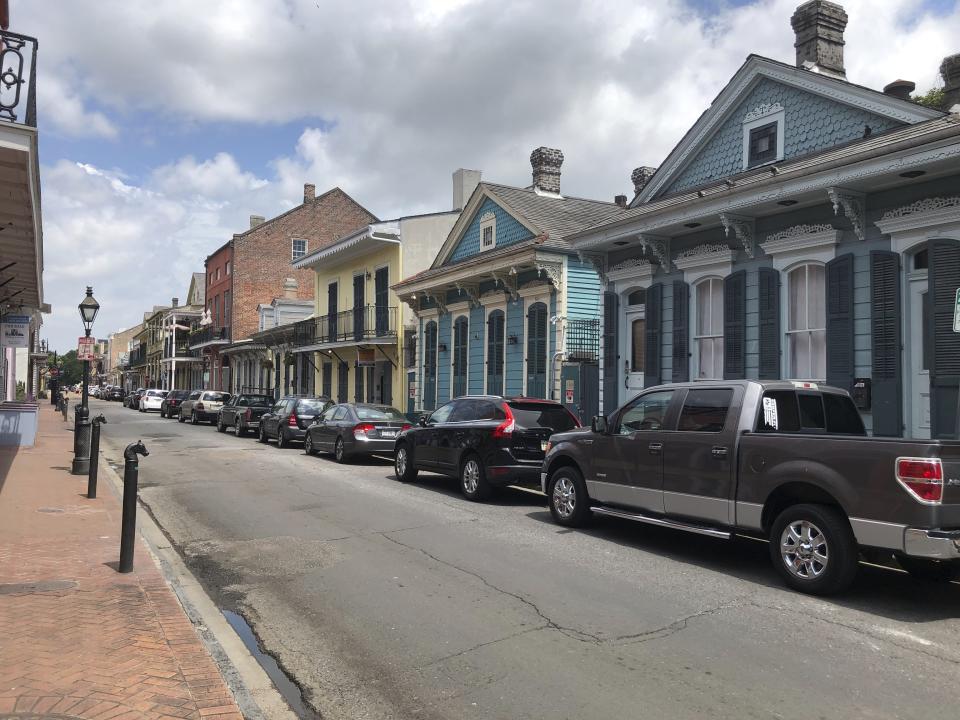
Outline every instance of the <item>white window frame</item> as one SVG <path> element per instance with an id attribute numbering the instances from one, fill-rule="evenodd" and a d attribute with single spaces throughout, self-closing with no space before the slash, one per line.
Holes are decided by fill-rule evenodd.
<path id="1" fill-rule="evenodd" d="M 490 292 L 483 295 L 480 299 L 484 309 L 483 357 L 483 375 L 484 393 L 489 394 L 488 379 L 488 369 L 489 359 L 488 354 L 489 340 L 488 336 L 489 328 L 489 318 L 493 311 L 499 310 L 504 313 L 504 335 L 503 339 L 504 349 L 503 387 L 502 391 L 505 395 L 506 377 L 506 361 L 507 335 L 506 329 L 507 307 L 507 296 L 502 292 Z"/>
<path id="2" fill-rule="evenodd" d="M 419 322 L 419 336 L 418 341 L 419 356 L 422 361 L 418 363 L 416 376 L 418 385 L 417 402 L 421 411 L 425 411 L 424 405 L 425 379 L 425 369 L 427 356 L 426 349 L 426 327 L 431 321 L 437 323 L 437 345 L 435 349 L 434 363 L 437 368 L 437 374 L 434 384 L 434 402 L 437 403 L 437 391 L 439 379 L 439 368 L 438 364 L 440 339 L 439 328 L 439 308 L 430 308 L 421 311 L 418 316 Z"/>
<path id="3" fill-rule="evenodd" d="M 307 240 L 303 238 L 291 238 L 291 262 L 295 262 L 301 259 L 307 255 L 309 251 L 309 245 Z M 296 253 L 296 243 L 301 242 L 304 244 L 303 254 L 298 256 Z"/>
<path id="4" fill-rule="evenodd" d="M 742 170 L 758 168 L 784 159 L 784 129 L 785 125 L 784 121 L 785 115 L 784 109 L 778 104 L 759 114 L 755 111 L 748 115 L 751 119 L 743 122 L 743 138 Z M 750 166 L 749 159 L 750 134 L 753 130 L 776 122 L 776 155 L 774 159 L 765 162 Z"/>
<path id="5" fill-rule="evenodd" d="M 543 302 L 547 309 L 548 326 L 547 330 L 546 359 L 547 378 L 546 379 L 547 399 L 553 399 L 554 365 L 550 356 L 550 332 L 551 294 L 554 290 L 552 284 L 544 281 L 534 281 L 526 284 L 518 290 L 518 295 L 523 301 L 523 319 L 518 341 L 521 347 L 523 360 L 522 367 L 522 387 L 524 396 L 528 395 L 527 380 L 526 334 L 528 325 L 527 314 L 531 306 L 538 302 Z M 506 344 L 505 347 L 504 387 L 506 391 L 507 376 L 506 367 Z M 505 344 L 509 341 L 505 326 Z"/>
<path id="6" fill-rule="evenodd" d="M 700 380 L 723 380 L 724 366 L 723 349 L 721 353 L 719 376 L 700 376 L 700 350 L 699 346 L 701 340 L 715 340 L 719 338 L 723 348 L 724 335 L 723 320 L 721 319 L 719 330 L 711 326 L 712 334 L 704 335 L 698 334 L 698 308 L 697 297 L 699 286 L 710 283 L 719 283 L 721 306 L 724 300 L 724 278 L 714 275 L 706 275 L 691 283 L 690 301 L 692 306 L 690 315 L 691 357 L 691 377 Z M 712 303 L 708 314 L 712 320 L 713 314 Z M 721 307 L 721 318 L 723 318 L 723 308 Z M 715 352 L 715 343 L 713 343 Z"/>
<path id="7" fill-rule="evenodd" d="M 781 305 L 781 323 L 784 346 L 782 352 L 782 375 L 785 379 L 802 380 L 813 380 L 825 383 L 826 378 L 802 377 L 795 377 L 790 364 L 790 336 L 794 334 L 817 332 L 824 332 L 824 353 L 826 346 L 826 285 L 827 281 L 826 272 L 826 262 L 816 259 L 805 259 L 793 263 L 781 270 L 781 286 L 783 290 Z M 790 302 L 790 274 L 795 271 L 810 266 L 822 267 L 824 276 L 824 323 L 822 328 L 810 328 L 790 330 L 789 320 Z M 806 295 L 805 312 L 809 315 L 809 294 Z M 804 275 L 806 284 L 809 288 L 809 272 Z M 826 361 L 824 357 L 824 371 L 826 371 Z M 809 316 L 805 324 L 809 325 Z"/>
<path id="8" fill-rule="evenodd" d="M 497 242 L 496 231 L 496 216 L 492 211 L 488 211 L 481 216 L 479 224 L 479 251 L 482 252 L 490 250 L 496 247 Z M 492 241 L 490 245 L 484 246 L 484 235 L 487 228 L 491 230 Z"/>
<path id="9" fill-rule="evenodd" d="M 699 378 L 699 362 L 697 326 L 696 286 L 703 280 L 710 279 L 723 280 L 731 274 L 736 251 L 726 247 L 722 247 L 673 259 L 674 265 L 683 272 L 684 280 L 689 286 L 688 339 L 690 350 L 690 378 Z M 721 376 L 723 370 L 721 365 Z"/>
<path id="10" fill-rule="evenodd" d="M 455 307 L 451 312 L 449 352 L 450 374 L 450 400 L 455 399 L 454 390 L 455 343 L 456 323 L 461 318 L 465 318 L 467 325 L 467 339 L 465 375 L 466 394 L 469 394 L 470 368 L 470 332 L 471 332 L 469 312 L 464 312 L 465 308 L 459 308 Z M 438 343 L 438 353 L 439 351 L 439 341 Z"/>

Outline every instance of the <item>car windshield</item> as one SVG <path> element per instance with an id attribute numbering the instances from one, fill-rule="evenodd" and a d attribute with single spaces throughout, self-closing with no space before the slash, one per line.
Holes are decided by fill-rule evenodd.
<path id="1" fill-rule="evenodd" d="M 392 407 L 386 406 L 357 406 L 356 411 L 359 419 L 364 420 L 375 420 L 391 422 L 406 422 L 406 417 L 398 410 Z"/>
<path id="2" fill-rule="evenodd" d="M 509 402 L 508 405 L 514 416 L 516 424 L 523 428 L 548 428 L 556 432 L 563 432 L 580 426 L 575 417 L 562 406 L 548 403 L 526 402 Z"/>

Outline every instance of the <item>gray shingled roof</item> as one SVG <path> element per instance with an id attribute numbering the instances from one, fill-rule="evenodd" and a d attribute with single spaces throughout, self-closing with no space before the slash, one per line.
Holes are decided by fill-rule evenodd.
<path id="1" fill-rule="evenodd" d="M 520 214 L 549 238 L 545 245 L 564 248 L 570 247 L 562 239 L 569 235 L 595 225 L 610 222 L 625 216 L 627 211 L 614 203 L 565 196 L 555 197 L 539 194 L 531 188 L 521 188 L 485 182 L 481 184 L 495 197 L 502 200 L 507 206 Z"/>
<path id="2" fill-rule="evenodd" d="M 201 306 L 205 305 L 205 295 L 206 275 L 202 272 L 196 272 L 192 274 L 193 276 L 193 284 L 197 291 L 197 295 L 198 295 L 196 304 Z M 187 297 L 187 303 L 192 305 L 191 298 Z"/>

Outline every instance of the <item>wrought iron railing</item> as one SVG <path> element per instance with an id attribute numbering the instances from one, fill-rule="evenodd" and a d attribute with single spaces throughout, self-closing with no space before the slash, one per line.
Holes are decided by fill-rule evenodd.
<path id="1" fill-rule="evenodd" d="M 599 357 L 600 319 L 572 319 L 567 321 L 566 336 L 567 358 L 572 361 L 580 361 L 597 362 Z"/>
<path id="2" fill-rule="evenodd" d="M 172 338 L 169 337 L 164 340 L 163 358 L 184 357 L 196 357 L 197 353 L 189 348 L 192 340 L 182 340 L 178 338 L 175 345 Z"/>
<path id="3" fill-rule="evenodd" d="M 189 344 L 189 349 L 195 349 L 203 345 L 213 343 L 230 343 L 230 326 L 220 327 L 212 326 L 206 326 L 190 333 Z"/>
<path id="4" fill-rule="evenodd" d="M 317 344 L 368 340 L 384 338 L 395 338 L 397 334 L 397 307 L 367 305 L 363 307 L 301 321 L 294 325 L 294 343 L 299 346 Z"/>
<path id="5" fill-rule="evenodd" d="M 147 349 L 145 345 L 140 345 L 129 353 L 129 359 L 127 365 L 132 368 L 143 365 L 146 363 Z"/>
<path id="6" fill-rule="evenodd" d="M 24 124 L 36 128 L 36 69 L 37 39 L 7 31 L 0 31 L 0 121 Z"/>

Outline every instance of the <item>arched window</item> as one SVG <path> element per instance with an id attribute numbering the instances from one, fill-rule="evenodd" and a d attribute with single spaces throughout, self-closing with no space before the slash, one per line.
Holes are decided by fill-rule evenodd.
<path id="1" fill-rule="evenodd" d="M 467 371 L 468 349 L 468 319 L 464 316 L 460 316 L 455 321 L 453 327 L 453 399 L 467 394 Z"/>
<path id="2" fill-rule="evenodd" d="M 723 379 L 723 343 L 723 280 L 716 278 L 706 278 L 695 285 L 695 319 L 694 350 L 698 363 L 698 379 Z"/>
<path id="3" fill-rule="evenodd" d="M 486 393 L 493 395 L 503 395 L 504 364 L 505 313 L 501 310 L 495 310 L 488 315 L 487 326 L 487 372 Z"/>
<path id="4" fill-rule="evenodd" d="M 627 298 L 627 306 L 645 305 L 646 299 L 646 290 L 642 288 L 630 293 Z"/>
<path id="5" fill-rule="evenodd" d="M 438 330 L 436 322 L 431 320 L 426 324 L 424 334 L 423 404 L 424 410 L 433 410 L 436 405 L 437 365 L 437 336 Z"/>
<path id="6" fill-rule="evenodd" d="M 547 306 L 540 301 L 531 306 L 527 316 L 527 384 L 526 395 L 532 397 L 547 398 Z"/>
<path id="7" fill-rule="evenodd" d="M 797 379 L 826 379 L 826 344 L 825 273 L 823 265 L 810 263 L 791 269 L 787 275 L 787 294 L 788 300 L 786 330 L 787 358 L 788 362 L 787 377 Z"/>

